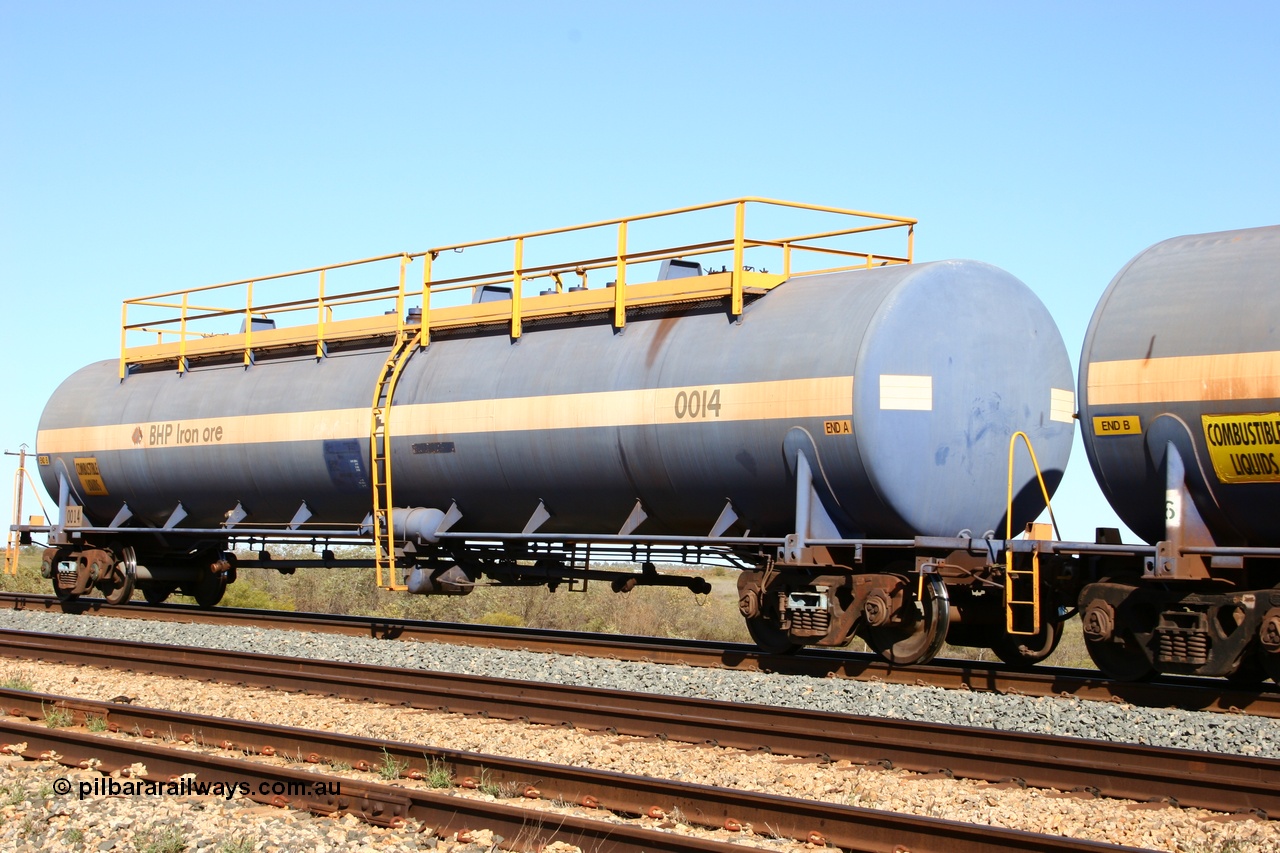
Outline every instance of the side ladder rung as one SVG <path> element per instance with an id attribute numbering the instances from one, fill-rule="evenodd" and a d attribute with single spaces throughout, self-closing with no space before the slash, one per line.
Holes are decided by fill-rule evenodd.
<path id="1" fill-rule="evenodd" d="M 1006 630 L 1009 635 L 1030 636 L 1038 634 L 1040 630 L 1041 603 L 1040 598 L 1040 570 L 1039 553 L 1037 549 L 1031 553 L 1031 565 L 1029 569 L 1014 568 L 1016 561 L 1006 569 L 1004 590 L 1005 594 Z M 1031 608 L 1030 620 L 1031 626 L 1030 630 L 1025 629 L 1026 619 L 1018 619 L 1017 612 L 1027 607 Z"/>
<path id="2" fill-rule="evenodd" d="M 376 582 L 381 589 L 404 590 L 404 585 L 396 583 L 395 539 L 391 516 L 393 502 L 389 423 L 395 385 L 405 364 L 416 349 L 420 332 L 416 330 L 401 332 L 380 373 L 371 412 L 370 446 L 372 469 L 372 515 L 375 556 Z"/>
<path id="3" fill-rule="evenodd" d="M 1028 538 L 1038 540 L 1047 538 L 1048 533 L 1059 539 L 1058 528 L 1053 513 L 1049 492 L 1029 437 L 1025 432 L 1017 431 L 1010 436 L 1008 455 L 1008 475 L 1006 513 L 1004 598 L 1006 617 L 1006 630 L 1009 635 L 1030 636 L 1039 634 L 1041 626 L 1040 570 L 1038 545 L 1031 551 L 1031 569 L 1018 568 L 1014 553 L 1008 548 L 1008 541 L 1012 539 L 1012 528 L 1014 497 L 1014 467 L 1016 443 L 1020 438 L 1025 445 L 1040 488 L 1051 523 L 1045 536 L 1039 534 L 1044 525 L 1034 524 L 1028 526 Z M 1025 630 L 1016 623 L 1015 610 L 1027 606 L 1032 607 L 1031 630 Z M 1017 591 L 1019 578 L 1029 579 L 1032 588 L 1028 597 L 1020 597 Z"/>

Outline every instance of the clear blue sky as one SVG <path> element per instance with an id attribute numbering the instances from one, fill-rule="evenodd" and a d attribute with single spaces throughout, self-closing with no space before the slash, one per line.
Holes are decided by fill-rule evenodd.
<path id="1" fill-rule="evenodd" d="M 1001 266 L 1026 281 L 1055 314 L 1074 362 L 1092 309 L 1112 276 L 1138 251 L 1167 236 L 1280 223 L 1280 3 L 954 3 L 756 2 L 526 3 L 0 2 L 0 273 L 5 304 L 0 360 L 5 387 L 0 450 L 33 443 L 40 410 L 54 386 L 83 364 L 118 354 L 119 301 L 127 297 L 342 260 L 747 195 L 760 195 L 917 216 L 917 259 L 972 257 Z M 1115 523 L 1078 444 L 1056 510 L 1069 538 L 1091 538 L 1094 525 Z M 2 490 L 0 514 L 9 523 L 8 489 Z"/>

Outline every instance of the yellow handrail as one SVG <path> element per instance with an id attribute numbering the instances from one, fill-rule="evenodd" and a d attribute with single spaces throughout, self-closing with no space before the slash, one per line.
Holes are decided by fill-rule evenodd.
<path id="1" fill-rule="evenodd" d="M 1015 451 L 1017 439 L 1021 437 L 1029 454 L 1053 527 L 1055 539 L 1062 539 L 1052 509 L 1049 493 L 1029 437 L 1025 432 L 1017 431 L 1011 436 L 1009 446 L 1005 549 L 1005 562 L 1006 566 L 1004 592 L 1006 619 L 1006 632 L 1012 635 L 1037 635 L 1041 628 L 1040 607 L 1039 560 L 1038 549 L 1032 552 L 1032 568 L 1028 570 L 1016 570 L 1014 566 L 1014 554 L 1008 543 L 1012 538 L 1012 517 Z M 1015 629 L 1013 610 L 1015 605 L 1029 605 L 1032 609 L 1032 629 L 1028 632 Z M 1014 583 L 1017 575 L 1031 574 L 1031 600 L 1025 601 L 1015 598 Z"/>
<path id="2" fill-rule="evenodd" d="M 743 282 L 742 277 L 745 247 L 745 202 L 738 202 L 735 206 L 735 223 L 733 249 L 733 262 L 731 286 L 731 313 L 736 317 L 742 314 L 743 308 Z"/>
<path id="3" fill-rule="evenodd" d="M 515 257 L 512 274 L 511 313 L 511 338 L 517 338 L 522 335 L 521 313 L 521 304 L 523 253 L 524 238 L 518 238 L 514 241 Z"/>
<path id="4" fill-rule="evenodd" d="M 559 285 L 561 275 L 571 271 L 580 276 L 585 289 L 589 270 L 614 268 L 614 291 L 610 300 L 614 325 L 622 328 L 635 286 L 633 265 L 723 253 L 732 258 L 725 292 L 732 315 L 742 315 L 746 287 L 770 287 L 778 281 L 762 282 L 758 275 L 748 286 L 747 254 L 781 252 L 782 277 L 816 273 L 816 269 L 794 270 L 796 256 L 835 256 L 852 262 L 823 271 L 912 262 L 915 219 L 851 209 L 751 196 L 490 239 L 442 245 L 424 251 L 395 253 L 126 299 L 122 307 L 120 378 L 126 378 L 130 362 L 174 358 L 183 370 L 186 358 L 211 352 L 207 345 L 194 352 L 186 344 L 188 337 L 229 334 L 215 324 L 237 315 L 243 318 L 244 332 L 225 346 L 242 352 L 245 365 L 253 364 L 255 346 L 271 346 L 272 333 L 254 332 L 252 318 L 315 310 L 317 321 L 310 334 L 318 359 L 326 355 L 326 342 L 341 323 L 333 321 L 333 309 L 379 302 L 395 308 L 394 333 L 406 328 L 405 307 L 415 295 L 406 291 L 407 266 L 422 258 L 420 345 L 429 345 L 433 295 L 491 283 L 511 287 L 510 324 L 512 338 L 520 337 L 528 310 L 522 302 L 523 289 L 535 280 L 550 278 L 556 281 L 555 294 L 567 298 L 565 314 L 584 302 Z M 731 237 L 657 248 L 635 246 L 635 224 L 717 210 L 731 207 L 734 216 Z M 617 228 L 616 252 L 567 262 L 525 264 L 538 238 L 579 234 L 602 228 Z M 794 235 L 760 240 L 746 234 L 748 207 L 776 208 L 787 215 L 812 214 L 838 215 L 850 220 L 844 228 L 803 229 Z M 507 243 L 514 244 L 512 269 L 435 278 L 443 257 Z M 906 229 L 907 251 L 891 254 L 819 243 L 900 228 Z M 384 285 L 370 284 L 339 291 L 333 287 L 332 273 L 368 269 L 398 259 L 399 278 Z M 314 275 L 320 280 L 310 295 L 278 297 L 255 302 L 255 293 L 266 294 L 283 283 Z M 129 335 L 146 329 L 179 336 L 172 354 L 161 346 L 134 347 L 134 360 L 130 358 Z M 217 296 L 242 289 L 244 297 L 219 306 Z M 214 331 L 188 331 L 192 324 Z M 693 227 L 706 229 L 706 222 L 700 220 Z"/>
<path id="5" fill-rule="evenodd" d="M 626 276 L 627 240 L 627 222 L 623 221 L 618 224 L 618 245 L 614 296 L 615 300 L 615 315 L 614 324 L 619 327 L 625 323 L 625 298 Z"/>
<path id="6" fill-rule="evenodd" d="M 1052 510 L 1049 493 L 1041 472 L 1035 453 L 1029 438 L 1025 432 L 1017 431 L 1010 438 L 1008 461 L 1007 507 L 1006 518 L 1006 540 L 1012 539 L 1012 516 L 1014 469 L 1014 459 L 1017 438 L 1021 438 L 1025 444 L 1038 480 L 1054 530 L 1055 537 L 1061 540 L 1061 535 Z"/>

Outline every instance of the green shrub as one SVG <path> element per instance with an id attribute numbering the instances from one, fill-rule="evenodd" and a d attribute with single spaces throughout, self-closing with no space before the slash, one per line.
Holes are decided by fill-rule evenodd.
<path id="1" fill-rule="evenodd" d="M 293 601 L 288 598 L 273 595 L 261 586 L 254 583 L 243 583 L 239 581 L 228 586 L 220 604 L 227 607 L 293 611 L 295 608 Z"/>
<path id="2" fill-rule="evenodd" d="M 43 549 L 36 546 L 23 546 L 19 552 L 19 559 L 16 576 L 0 572 L 0 589 L 8 591 L 36 593 L 52 593 L 52 582 L 40 576 L 40 567 Z"/>

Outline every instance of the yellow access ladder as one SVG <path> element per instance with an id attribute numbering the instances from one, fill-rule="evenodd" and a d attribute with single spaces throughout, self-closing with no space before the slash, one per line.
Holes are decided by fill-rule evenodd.
<path id="1" fill-rule="evenodd" d="M 1029 563 L 1018 564 L 1008 543 L 1012 538 L 1012 514 L 1015 452 L 1017 439 L 1021 437 L 1027 449 L 1041 489 L 1052 524 L 1053 536 L 1060 539 L 1046 484 L 1029 438 L 1025 432 L 1018 431 L 1011 436 L 1009 444 L 1005 552 L 1004 604 L 1006 616 L 1006 632 L 1011 635 L 1034 636 L 1041 631 L 1041 615 L 1040 550 L 1038 540 L 1033 547 Z M 1032 524 L 1027 526 L 1032 539 L 1043 539 L 1044 525 Z M 1026 608 L 1030 608 L 1030 619 L 1018 618 L 1019 613 L 1025 613 Z M 1030 631 L 1023 627 L 1030 621 Z"/>
<path id="2" fill-rule="evenodd" d="M 371 413 L 370 454 L 372 473 L 372 523 L 375 551 L 376 580 L 379 587 L 390 590 L 406 590 L 406 586 L 397 582 L 395 572 L 396 562 L 395 535 L 393 527 L 393 500 L 390 429 L 393 396 L 397 382 L 407 362 L 420 346 L 421 328 L 405 328 L 398 332 L 395 341 L 379 375 L 374 394 Z"/>

